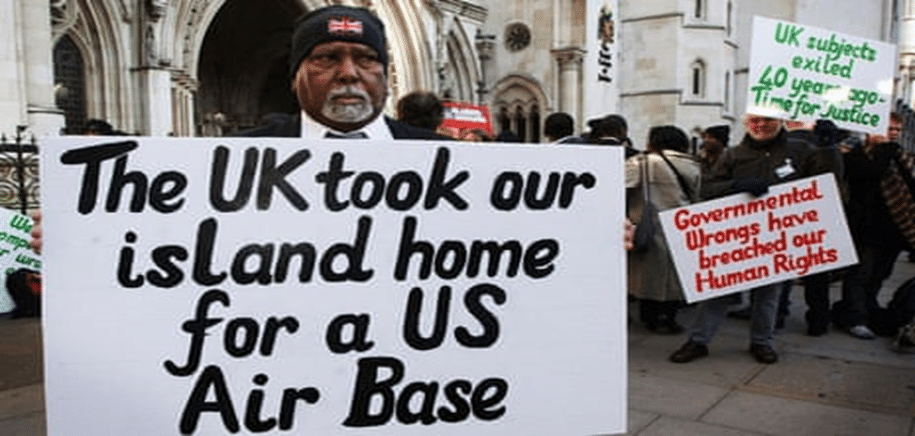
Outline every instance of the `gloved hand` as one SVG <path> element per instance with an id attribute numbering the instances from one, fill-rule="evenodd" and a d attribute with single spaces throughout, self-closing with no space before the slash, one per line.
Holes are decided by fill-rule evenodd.
<path id="1" fill-rule="evenodd" d="M 748 177 L 744 178 L 733 179 L 731 186 L 734 191 L 739 192 L 744 192 L 749 193 L 754 196 L 758 197 L 768 192 L 769 183 L 764 179 L 757 177 Z"/>

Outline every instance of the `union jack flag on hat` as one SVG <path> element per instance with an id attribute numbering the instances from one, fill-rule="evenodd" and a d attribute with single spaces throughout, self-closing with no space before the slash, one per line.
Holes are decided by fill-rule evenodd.
<path id="1" fill-rule="evenodd" d="M 328 32 L 331 34 L 343 34 L 362 35 L 363 31 L 363 25 L 361 21 L 347 17 L 341 17 L 339 18 L 331 18 L 328 22 Z"/>

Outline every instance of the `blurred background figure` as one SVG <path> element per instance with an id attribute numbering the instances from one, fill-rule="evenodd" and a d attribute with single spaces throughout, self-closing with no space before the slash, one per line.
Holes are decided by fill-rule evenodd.
<path id="1" fill-rule="evenodd" d="M 638 154 L 638 150 L 634 149 L 632 142 L 628 136 L 628 124 L 623 116 L 616 114 L 611 114 L 600 118 L 589 120 L 588 125 L 591 130 L 588 134 L 588 143 L 600 145 L 620 145 L 625 147 L 625 157 L 628 158 Z"/>
<path id="2" fill-rule="evenodd" d="M 414 91 L 402 97 L 397 104 L 397 108 L 398 120 L 407 124 L 417 127 L 429 130 L 436 131 L 443 120 L 444 116 L 444 109 L 439 98 L 434 93 L 426 91 Z"/>
<path id="3" fill-rule="evenodd" d="M 718 125 L 708 127 L 701 133 L 702 143 L 699 148 L 698 153 L 699 158 L 703 171 L 708 171 L 712 167 L 729 143 L 730 126 L 726 125 Z"/>
<path id="4" fill-rule="evenodd" d="M 515 143 L 521 143 L 522 141 L 518 135 L 511 131 L 506 130 L 497 134 L 495 138 L 494 137 L 494 142 Z"/>
<path id="5" fill-rule="evenodd" d="M 462 131 L 458 139 L 463 141 L 474 142 L 491 142 L 493 139 L 484 129 L 480 128 L 475 128 Z"/>
<path id="6" fill-rule="evenodd" d="M 122 131 L 114 129 L 110 123 L 101 119 L 88 119 L 83 125 L 78 134 L 89 136 L 119 136 L 126 135 L 126 133 Z"/>
<path id="7" fill-rule="evenodd" d="M 544 122 L 544 135 L 549 143 L 583 143 L 584 139 L 580 136 L 574 135 L 574 120 L 572 116 L 567 113 L 561 112 L 557 112 L 549 115 Z"/>

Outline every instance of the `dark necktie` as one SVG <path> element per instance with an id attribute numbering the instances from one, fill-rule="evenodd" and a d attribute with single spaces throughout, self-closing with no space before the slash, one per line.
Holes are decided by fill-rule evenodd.
<path id="1" fill-rule="evenodd" d="M 368 137 L 366 133 L 362 131 L 358 131 L 343 133 L 342 134 L 329 131 L 327 131 L 324 138 L 343 139 L 367 139 Z"/>

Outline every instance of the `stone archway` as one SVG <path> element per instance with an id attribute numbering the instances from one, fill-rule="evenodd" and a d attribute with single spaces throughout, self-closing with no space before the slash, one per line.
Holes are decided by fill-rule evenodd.
<path id="1" fill-rule="evenodd" d="M 199 134 L 206 136 L 225 135 L 256 124 L 269 113 L 297 111 L 298 106 L 290 90 L 287 61 L 291 36 L 295 22 L 301 14 L 327 3 L 320 0 L 278 0 L 267 2 L 260 0 L 222 0 L 221 4 L 214 2 L 201 11 L 184 10 L 179 16 L 207 30 L 202 38 L 192 29 L 179 32 L 175 39 L 185 41 L 186 65 L 195 75 L 194 105 Z M 400 95 L 416 89 L 435 89 L 433 57 L 430 48 L 436 44 L 426 39 L 428 32 L 425 25 L 429 18 L 427 7 L 423 0 L 407 0 L 395 2 L 374 2 L 362 0 L 340 2 L 346 4 L 355 4 L 367 7 L 379 16 L 386 25 L 390 62 L 388 74 L 390 92 L 385 111 L 391 113 Z"/>
<path id="2" fill-rule="evenodd" d="M 197 66 L 198 88 L 196 103 L 201 133 L 206 136 L 229 134 L 258 124 L 262 118 L 271 113 L 295 113 L 299 107 L 289 87 L 288 64 L 289 44 L 295 21 L 306 10 L 298 0 L 280 0 L 269 2 L 257 0 L 236 0 L 223 4 L 210 23 L 200 49 L 200 54 Z"/>
<path id="3" fill-rule="evenodd" d="M 542 87 L 533 79 L 519 75 L 510 75 L 499 81 L 492 89 L 493 98 L 492 103 L 494 114 L 494 127 L 499 133 L 510 132 L 517 136 L 522 142 L 541 142 L 541 120 L 546 116 L 541 112 L 550 106 Z"/>

